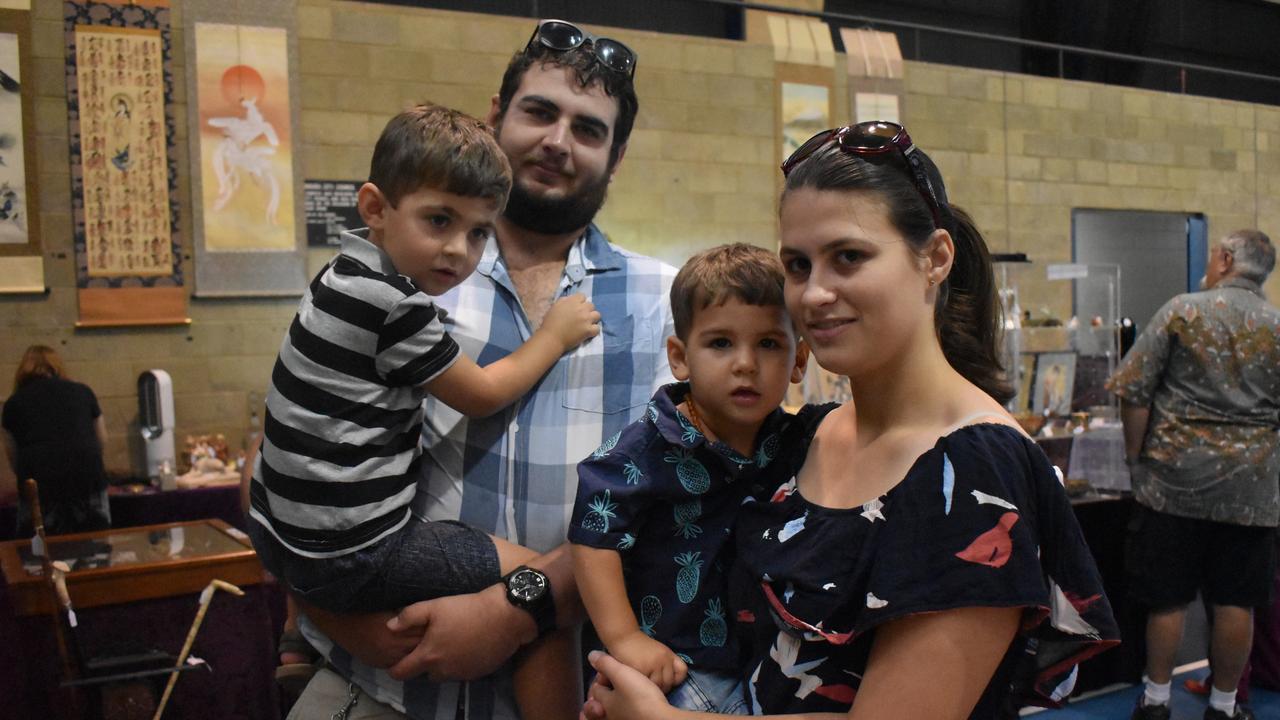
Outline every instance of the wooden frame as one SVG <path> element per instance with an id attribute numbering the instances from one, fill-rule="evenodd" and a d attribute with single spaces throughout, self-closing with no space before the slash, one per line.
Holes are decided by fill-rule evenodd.
<path id="1" fill-rule="evenodd" d="M 16 35 L 18 47 L 18 74 L 23 163 L 21 168 L 10 168 L 24 173 L 23 200 L 27 239 L 25 243 L 0 243 L 0 259 L 27 257 L 34 259 L 40 277 L 26 277 L 30 272 L 13 272 L 18 266 L 7 261 L 0 266 L 6 268 L 0 279 L 0 293 L 23 293 L 44 291 L 44 285 L 40 227 L 40 218 L 36 135 L 35 128 L 35 75 L 31 50 L 31 29 L 30 12 L 0 8 L 0 33 Z M 32 263 L 18 263 L 24 267 Z"/>
<path id="2" fill-rule="evenodd" d="M 1029 352 L 1021 352 L 1017 358 L 1018 370 L 1016 393 L 1013 403 L 1013 412 L 1018 413 L 1025 413 L 1031 410 L 1037 353 Z"/>
<path id="3" fill-rule="evenodd" d="M 1047 352 L 1037 355 L 1033 400 L 1033 412 L 1055 416 L 1068 416 L 1071 411 L 1075 376 L 1076 352 Z"/>

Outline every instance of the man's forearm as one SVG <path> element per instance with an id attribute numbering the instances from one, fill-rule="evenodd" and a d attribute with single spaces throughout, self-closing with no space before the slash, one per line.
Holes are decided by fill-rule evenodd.
<path id="1" fill-rule="evenodd" d="M 1139 458 L 1150 420 L 1150 406 L 1142 406 L 1122 401 L 1121 408 L 1121 416 L 1125 445 L 1125 456 L 1127 461 L 1134 461 Z"/>
<path id="2" fill-rule="evenodd" d="M 547 575 L 553 595 L 556 612 L 556 625 L 562 629 L 582 622 L 586 616 L 574 577 L 569 543 L 565 543 L 529 562 L 528 565 L 541 571 Z"/>

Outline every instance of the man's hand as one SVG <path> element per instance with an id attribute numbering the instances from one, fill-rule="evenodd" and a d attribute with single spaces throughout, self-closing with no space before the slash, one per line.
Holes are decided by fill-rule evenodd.
<path id="1" fill-rule="evenodd" d="M 610 653 L 621 662 L 645 675 L 666 694 L 683 682 L 687 674 L 687 665 L 666 645 L 650 637 L 638 629 L 609 644 Z"/>
<path id="2" fill-rule="evenodd" d="M 393 617 L 390 613 L 375 613 L 352 615 L 336 614 L 299 602 L 300 609 L 322 632 L 361 662 L 374 668 L 387 668 L 399 662 L 417 647 L 422 638 L 421 628 L 409 627 L 394 631 L 388 628 L 388 620 Z"/>
<path id="3" fill-rule="evenodd" d="M 413 604 L 405 608 L 385 625 L 393 633 L 422 632 L 422 638 L 415 649 L 388 670 L 393 678 L 402 680 L 426 673 L 432 680 L 471 680 L 486 676 L 497 670 L 522 646 L 536 637 L 536 627 L 531 615 L 507 601 L 504 587 L 499 584 L 473 594 L 445 597 Z"/>

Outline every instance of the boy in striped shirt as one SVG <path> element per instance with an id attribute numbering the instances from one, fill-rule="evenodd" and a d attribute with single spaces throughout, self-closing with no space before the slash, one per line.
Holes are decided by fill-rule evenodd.
<path id="1" fill-rule="evenodd" d="M 456 522 L 425 522 L 411 515 L 409 507 L 419 474 L 422 402 L 427 392 L 469 417 L 489 416 L 527 393 L 563 354 L 599 332 L 599 314 L 582 295 L 567 296 L 551 308 L 538 331 L 511 354 L 481 367 L 459 352 L 431 298 L 456 286 L 475 269 L 511 187 L 511 166 L 486 125 L 460 112 L 424 104 L 391 119 L 375 146 L 369 181 L 358 190 L 358 207 L 367 229 L 343 233 L 341 251 L 310 284 L 279 351 L 267 397 L 264 439 L 251 482 L 250 534 L 264 565 L 308 605 L 336 613 L 393 610 L 426 598 L 474 592 L 494 584 L 534 553 Z"/>

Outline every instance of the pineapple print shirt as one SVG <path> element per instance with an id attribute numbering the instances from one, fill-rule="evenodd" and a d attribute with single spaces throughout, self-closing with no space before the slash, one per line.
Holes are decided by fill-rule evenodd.
<path id="1" fill-rule="evenodd" d="M 838 510 L 809 503 L 788 480 L 769 497 L 742 506 L 736 530 L 737 561 L 730 586 L 731 596 L 743 605 L 736 613 L 737 627 L 751 660 L 747 666 L 753 714 L 847 711 L 855 698 L 879 625 L 910 615 L 967 607 L 1023 607 L 1023 626 L 970 718 L 999 718 L 1004 704 L 1055 704 L 1074 687 L 1074 664 L 1119 642 L 1119 634 L 1096 567 L 1054 469 L 1038 446 L 1012 428 L 994 423 L 965 426 L 939 439 L 889 492 L 859 507 Z M 832 406 L 804 408 L 793 422 L 775 471 L 791 478 L 803 463 L 814 430 Z"/>
<path id="2" fill-rule="evenodd" d="M 1150 407 L 1151 414 L 1141 454 L 1142 471 L 1133 473 L 1135 500 L 1152 509 L 1172 515 L 1247 526 L 1276 526 L 1280 520 L 1280 434 L 1280 310 L 1265 301 L 1259 285 L 1243 278 L 1228 278 L 1209 291 L 1178 295 L 1165 304 L 1148 324 L 1107 386 L 1130 404 Z"/>
<path id="3" fill-rule="evenodd" d="M 777 452 L 779 435 L 791 417 L 778 409 L 767 418 L 757 433 L 755 457 L 745 458 L 721 442 L 710 443 L 676 407 L 688 392 L 688 383 L 674 383 L 657 391 L 644 417 L 621 431 L 579 465 L 578 493 L 568 537 L 574 543 L 620 552 L 628 596 L 640 628 L 666 645 L 697 669 L 738 673 L 742 664 L 729 630 L 731 616 L 726 599 L 726 572 L 732 561 L 731 531 L 739 508 Z"/>

